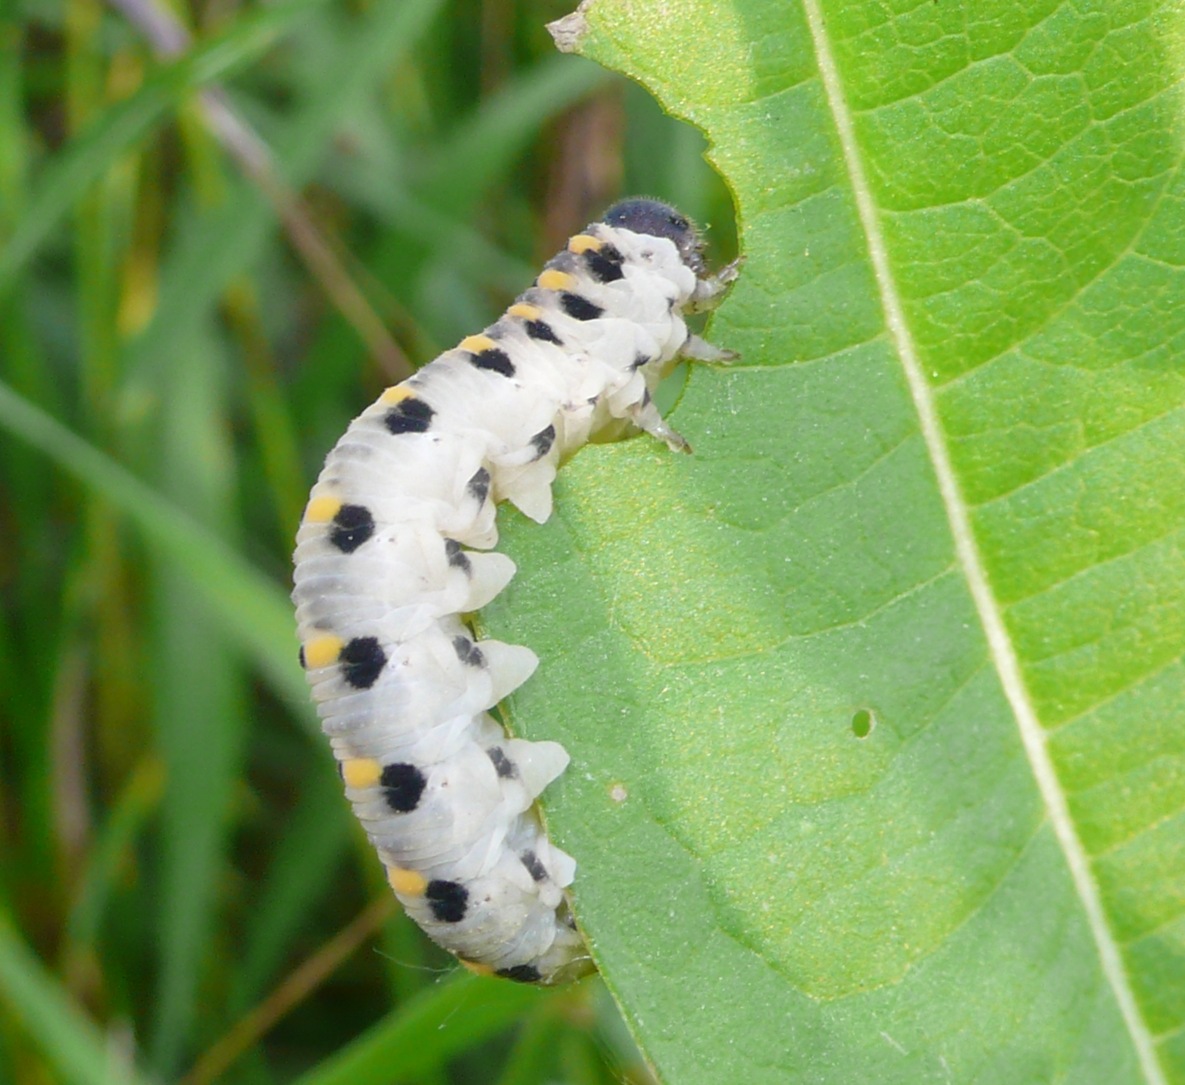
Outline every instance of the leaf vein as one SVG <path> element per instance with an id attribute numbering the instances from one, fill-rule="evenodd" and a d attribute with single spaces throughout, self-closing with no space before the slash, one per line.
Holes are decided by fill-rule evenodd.
<path id="1" fill-rule="evenodd" d="M 1123 696 L 1134 692 L 1146 683 L 1154 680 L 1173 668 L 1181 665 L 1185 655 L 1180 654 L 1167 660 L 1145 673 L 1136 676 L 1133 680 L 1110 692 L 1107 696 L 1096 701 L 1081 710 L 1073 716 L 1047 728 L 1047 734 L 1051 736 L 1062 732 L 1075 725 L 1086 721 L 1090 716 Z"/>
<path id="2" fill-rule="evenodd" d="M 830 109 L 888 327 L 896 347 L 930 455 L 950 527 L 957 557 L 979 615 L 1004 693 L 1012 709 L 1023 746 L 1057 840 L 1065 858 L 1100 959 L 1103 976 L 1111 988 L 1145 1078 L 1152 1085 L 1167 1085 L 1147 1024 L 1141 1016 L 1114 932 L 1110 929 L 1100 893 L 1046 745 L 1046 737 L 1024 682 L 1017 653 L 1010 639 L 998 601 L 994 597 L 942 429 L 933 390 L 928 385 L 888 257 L 887 246 L 858 143 L 819 0 L 804 0 L 804 8 L 827 104 Z"/>
<path id="3" fill-rule="evenodd" d="M 1116 433 L 1104 440 L 1082 447 L 1071 457 L 1042 473 L 1024 481 L 1011 489 L 994 495 L 990 498 L 977 503 L 969 502 L 969 507 L 979 510 L 990 508 L 993 504 L 1010 498 L 1041 482 L 1051 479 L 1077 465 L 1079 461 L 1100 450 L 1116 444 L 1165 419 L 1182 410 L 1185 405 L 1178 403 L 1159 413 L 1143 418 L 1129 428 Z"/>

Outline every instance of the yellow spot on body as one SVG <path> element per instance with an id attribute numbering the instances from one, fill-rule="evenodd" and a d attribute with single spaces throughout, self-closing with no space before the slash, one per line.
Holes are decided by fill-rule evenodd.
<path id="1" fill-rule="evenodd" d="M 507 310 L 508 315 L 520 318 L 526 320 L 538 320 L 543 314 L 543 310 L 538 306 L 527 303 L 516 303 Z"/>
<path id="2" fill-rule="evenodd" d="M 388 881 L 392 889 L 397 893 L 412 896 L 418 896 L 423 895 L 427 887 L 427 880 L 424 876 L 413 870 L 392 866 L 387 869 Z"/>
<path id="3" fill-rule="evenodd" d="M 479 334 L 477 335 L 470 335 L 461 341 L 458 348 L 472 353 L 479 354 L 485 351 L 496 347 L 496 342 L 488 336 Z"/>
<path id="4" fill-rule="evenodd" d="M 549 290 L 569 290 L 577 285 L 577 280 L 575 276 L 555 269 L 545 269 L 536 280 L 538 287 Z"/>
<path id="5" fill-rule="evenodd" d="M 343 503 L 339 498 L 328 496 L 320 496 L 311 499 L 306 507 L 305 520 L 311 523 L 326 523 L 332 520 L 337 514 Z"/>
<path id="6" fill-rule="evenodd" d="M 346 760 L 341 763 L 342 777 L 347 786 L 355 788 L 373 787 L 380 782 L 382 771 L 382 766 L 378 761 L 366 758 L 354 758 Z"/>
<path id="7" fill-rule="evenodd" d="M 394 405 L 407 399 L 416 397 L 414 391 L 404 385 L 398 385 L 387 388 L 379 398 L 379 402 L 388 405 Z"/>
<path id="8" fill-rule="evenodd" d="M 599 251 L 603 246 L 604 242 L 594 236 L 585 234 L 579 234 L 574 236 L 569 240 L 568 247 L 569 251 L 575 254 L 582 254 L 587 251 Z"/>
<path id="9" fill-rule="evenodd" d="M 330 665 L 338 659 L 344 646 L 344 642 L 341 638 L 331 635 L 326 635 L 312 639 L 305 647 L 305 661 L 308 668 L 313 669 Z"/>
<path id="10" fill-rule="evenodd" d="M 493 974 L 494 970 L 491 966 L 472 961 L 466 960 L 462 958 L 458 958 L 459 963 L 467 970 L 473 974 L 479 976 L 489 976 Z"/>

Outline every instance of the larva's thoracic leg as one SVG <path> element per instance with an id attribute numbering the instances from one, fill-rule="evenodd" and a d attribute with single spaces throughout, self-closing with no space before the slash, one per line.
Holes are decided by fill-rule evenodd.
<path id="1" fill-rule="evenodd" d="M 549 839 L 532 801 L 569 761 L 560 744 L 509 738 L 487 709 L 527 678 L 538 660 L 528 649 L 475 639 L 464 616 L 496 597 L 515 571 L 508 558 L 488 551 L 497 541 L 494 504 L 507 499 L 537 521 L 547 520 L 556 466 L 588 440 L 616 436 L 635 426 L 683 452 L 689 445 L 660 415 L 649 392 L 680 356 L 699 361 L 725 362 L 733 355 L 686 333 L 685 314 L 714 306 L 736 275 L 736 263 L 708 278 L 697 232 L 678 211 L 651 199 L 619 203 L 569 242 L 500 319 L 384 393 L 354 421 L 329 456 L 311 495 L 297 539 L 294 593 L 301 653 L 325 732 L 331 739 L 348 797 L 383 862 L 391 888 L 426 933 L 473 970 L 524 982 L 552 984 L 576 979 L 594 969 L 567 900 L 576 862 Z"/>
<path id="2" fill-rule="evenodd" d="M 665 443 L 674 452 L 690 453 L 692 449 L 687 440 L 667 423 L 659 413 L 653 401 L 649 397 L 631 408 L 629 416 L 631 422 L 640 430 Z"/>
<path id="3" fill-rule="evenodd" d="M 707 312 L 713 309 L 719 304 L 739 275 L 740 269 L 743 263 L 743 257 L 738 257 L 714 275 L 699 280 L 685 309 L 689 313 Z"/>
<path id="4" fill-rule="evenodd" d="M 680 350 L 680 357 L 692 361 L 720 364 L 727 364 L 738 359 L 739 355 L 733 351 L 715 346 L 697 335 L 690 334 Z"/>

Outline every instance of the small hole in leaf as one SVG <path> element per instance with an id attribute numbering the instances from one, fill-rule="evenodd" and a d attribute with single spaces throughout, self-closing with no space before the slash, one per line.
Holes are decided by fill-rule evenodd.
<path id="1" fill-rule="evenodd" d="M 858 738 L 866 738 L 872 731 L 877 723 L 874 713 L 869 709 L 860 709 L 854 713 L 851 722 L 852 733 Z"/>

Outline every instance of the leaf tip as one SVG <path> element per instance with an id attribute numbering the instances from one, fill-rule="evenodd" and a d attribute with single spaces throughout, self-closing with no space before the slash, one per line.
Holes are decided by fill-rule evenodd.
<path id="1" fill-rule="evenodd" d="M 547 24 L 546 28 L 552 36 L 558 50 L 563 53 L 579 53 L 580 46 L 589 29 L 586 12 L 591 4 L 591 0 L 582 0 L 575 11 L 559 19 Z"/>

